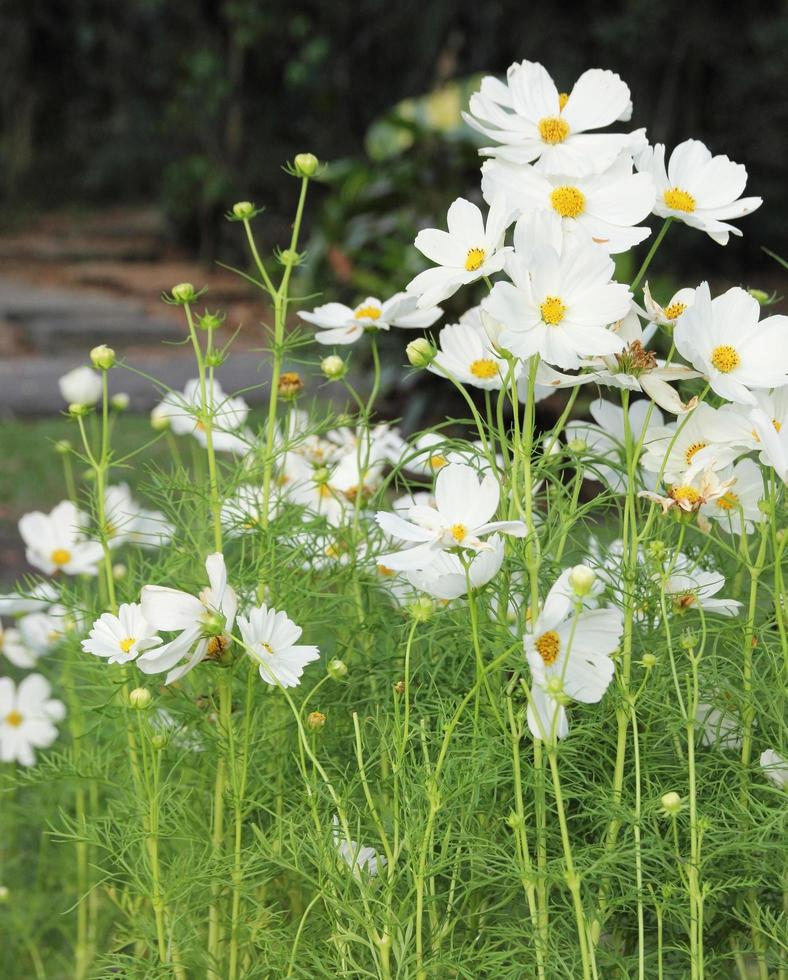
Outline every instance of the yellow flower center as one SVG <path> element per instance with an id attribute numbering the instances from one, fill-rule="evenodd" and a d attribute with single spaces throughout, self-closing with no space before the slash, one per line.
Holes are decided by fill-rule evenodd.
<path id="1" fill-rule="evenodd" d="M 470 272 L 477 271 L 484 263 L 486 256 L 486 251 L 482 248 L 472 248 L 468 250 L 465 263 L 466 270 Z"/>
<path id="2" fill-rule="evenodd" d="M 23 716 L 15 709 L 6 715 L 5 722 L 12 727 L 19 727 L 23 721 Z"/>
<path id="3" fill-rule="evenodd" d="M 369 305 L 367 306 L 362 306 L 356 309 L 354 313 L 354 319 L 368 319 L 377 320 L 381 315 L 381 310 L 377 307 Z"/>
<path id="4" fill-rule="evenodd" d="M 535 644 L 537 650 L 546 665 L 552 664 L 558 657 L 560 650 L 560 638 L 558 633 L 552 629 L 544 633 L 536 639 Z"/>
<path id="5" fill-rule="evenodd" d="M 738 508 L 739 504 L 739 496 L 729 491 L 715 501 L 717 505 L 720 509 L 727 511 Z"/>
<path id="6" fill-rule="evenodd" d="M 559 111 L 563 110 L 569 99 L 569 93 L 559 93 Z"/>
<path id="7" fill-rule="evenodd" d="M 701 495 L 697 489 L 688 485 L 671 488 L 670 495 L 678 504 L 685 503 L 695 506 L 701 499 Z"/>
<path id="8" fill-rule="evenodd" d="M 327 483 L 320 483 L 318 489 L 318 493 L 320 498 L 327 498 L 332 496 L 332 492 L 331 489 Z"/>
<path id="9" fill-rule="evenodd" d="M 134 637 L 126 637 L 119 642 L 120 649 L 127 654 L 136 641 Z"/>
<path id="10" fill-rule="evenodd" d="M 438 454 L 429 457 L 429 466 L 434 470 L 438 470 L 447 465 L 448 461 L 444 456 Z"/>
<path id="11" fill-rule="evenodd" d="M 383 564 L 378 564 L 377 567 L 378 574 L 384 577 L 390 577 L 395 575 L 396 573 L 394 570 L 388 567 Z"/>
<path id="12" fill-rule="evenodd" d="M 71 560 L 72 556 L 70 550 L 59 548 L 51 551 L 50 559 L 53 564 L 57 566 L 62 566 L 68 564 Z"/>
<path id="13" fill-rule="evenodd" d="M 708 444 L 704 442 L 696 442 L 688 447 L 685 453 L 685 460 L 688 466 L 696 454 L 696 453 L 705 448 Z"/>
<path id="14" fill-rule="evenodd" d="M 772 422 L 775 429 L 778 433 L 780 432 L 782 428 L 782 424 L 779 420 L 775 419 L 772 419 Z"/>
<path id="15" fill-rule="evenodd" d="M 576 186 L 562 185 L 557 187 L 551 192 L 550 201 L 553 208 L 562 218 L 576 218 L 585 211 L 585 196 Z"/>
<path id="16" fill-rule="evenodd" d="M 545 117 L 540 120 L 538 124 L 538 128 L 540 136 L 543 142 L 553 145 L 563 142 L 568 136 L 570 131 L 570 126 L 564 120 L 559 117 Z"/>
<path id="17" fill-rule="evenodd" d="M 664 192 L 663 197 L 664 202 L 667 207 L 674 210 L 690 213 L 695 210 L 696 206 L 694 197 L 684 190 L 674 187 Z"/>
<path id="18" fill-rule="evenodd" d="M 467 533 L 467 529 L 465 525 L 458 523 L 453 525 L 449 528 L 452 537 L 459 543 L 463 541 Z"/>
<path id="19" fill-rule="evenodd" d="M 738 353 L 734 347 L 730 345 L 720 345 L 713 350 L 711 356 L 711 362 L 716 369 L 723 373 L 729 373 L 739 366 L 740 362 L 740 358 Z"/>
<path id="20" fill-rule="evenodd" d="M 469 369 L 472 375 L 480 379 L 489 379 L 495 377 L 498 372 L 498 368 L 496 362 L 491 359 L 479 359 L 472 362 Z"/>
<path id="21" fill-rule="evenodd" d="M 540 311 L 543 322 L 552 325 L 559 325 L 564 318 L 567 309 L 560 297 L 551 296 L 547 296 L 540 307 Z"/>
<path id="22" fill-rule="evenodd" d="M 686 310 L 686 304 L 679 302 L 674 302 L 664 309 L 664 313 L 667 320 L 674 321 Z"/>

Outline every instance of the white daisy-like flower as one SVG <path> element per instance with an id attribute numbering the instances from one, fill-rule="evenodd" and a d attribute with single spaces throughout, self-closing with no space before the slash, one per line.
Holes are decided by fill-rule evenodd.
<path id="1" fill-rule="evenodd" d="M 774 469 L 778 476 L 784 483 L 788 484 L 788 425 L 781 424 L 778 430 L 774 419 L 770 418 L 762 409 L 754 409 L 750 416 L 751 423 L 758 438 L 762 449 L 760 456 L 761 460 Z"/>
<path id="2" fill-rule="evenodd" d="M 96 404 L 102 396 L 102 376 L 88 366 L 80 366 L 65 374 L 57 381 L 61 395 L 68 404 L 75 404 L 91 406 Z"/>
<path id="3" fill-rule="evenodd" d="M 508 249 L 503 246 L 504 234 L 511 221 L 503 199 L 496 199 L 491 204 L 486 223 L 480 210 L 474 203 L 458 197 L 449 208 L 447 215 L 448 231 L 425 229 L 419 232 L 415 240 L 415 247 L 437 266 L 418 274 L 406 287 L 408 292 L 417 296 L 419 308 L 429 308 L 453 295 L 460 287 L 502 270 Z"/>
<path id="4" fill-rule="evenodd" d="M 558 216 L 564 234 L 579 236 L 598 245 L 608 253 L 624 252 L 646 239 L 651 233 L 649 227 L 638 224 L 651 213 L 655 198 L 654 184 L 649 174 L 632 173 L 631 158 L 623 156 L 603 173 L 569 178 L 561 174 L 545 173 L 530 165 L 518 165 L 502 160 L 489 160 L 482 165 L 482 190 L 486 200 L 502 194 L 511 212 L 518 218 L 536 211 L 551 212 Z"/>
<path id="5" fill-rule="evenodd" d="M 647 490 L 641 491 L 638 495 L 660 505 L 664 514 L 675 508 L 686 513 L 696 513 L 702 510 L 704 506 L 715 504 L 729 496 L 729 489 L 735 481 L 734 477 L 728 476 L 724 479 L 712 469 L 705 469 L 688 476 L 683 482 L 671 485 L 666 496 Z M 706 532 L 711 528 L 704 516 L 703 521 L 699 517 L 699 524 Z"/>
<path id="6" fill-rule="evenodd" d="M 751 533 L 755 524 L 762 523 L 767 517 L 760 509 L 759 504 L 764 497 L 764 487 L 761 469 L 751 458 L 744 458 L 735 464 L 731 471 L 723 471 L 720 475 L 722 482 L 728 483 L 728 488 L 714 499 L 704 504 L 700 509 L 702 514 L 720 524 L 722 528 L 733 534 Z"/>
<path id="7" fill-rule="evenodd" d="M 48 581 L 40 581 L 25 593 L 9 593 L 0 595 L 0 615 L 13 616 L 33 612 L 44 612 L 59 599 L 59 591 Z"/>
<path id="8" fill-rule="evenodd" d="M 445 377 L 447 373 L 461 383 L 486 390 L 499 390 L 506 381 L 509 369 L 506 361 L 495 352 L 479 319 L 477 309 L 461 317 L 459 323 L 444 326 L 439 333 L 439 348 L 435 358 L 427 368 L 431 372 Z"/>
<path id="9" fill-rule="evenodd" d="M 243 428 L 250 408 L 243 398 L 226 395 L 218 381 L 214 379 L 212 385 L 206 381 L 206 396 L 204 405 L 199 378 L 186 382 L 183 392 L 169 392 L 161 402 L 152 410 L 151 417 L 168 421 L 175 435 L 192 435 L 203 446 L 208 445 L 204 417 L 208 413 L 212 418 L 212 441 L 215 450 L 243 454 L 248 451 L 252 438 L 250 433 Z"/>
<path id="10" fill-rule="evenodd" d="M 180 633 L 175 639 L 139 655 L 136 661 L 138 668 L 149 675 L 168 671 L 164 683 L 169 684 L 184 676 L 208 655 L 221 655 L 232 630 L 237 609 L 236 593 L 228 583 L 224 559 L 222 553 L 213 553 L 207 557 L 205 564 L 209 585 L 197 596 L 175 589 L 153 585 L 144 585 L 141 595 L 141 614 L 154 630 Z M 187 663 L 178 663 L 191 652 Z"/>
<path id="11" fill-rule="evenodd" d="M 440 551 L 457 548 L 479 551 L 492 548 L 490 544 L 481 540 L 484 536 L 496 532 L 523 538 L 528 532 L 523 521 L 490 521 L 498 508 L 500 493 L 498 482 L 489 472 L 479 480 L 475 467 L 465 464 L 451 463 L 438 471 L 435 487 L 435 506 L 414 506 L 409 511 L 407 520 L 395 514 L 379 511 L 376 515 L 376 521 L 385 533 L 397 540 L 414 544 L 410 548 L 380 556 L 380 563 L 397 571 L 421 570 L 430 565 Z"/>
<path id="12" fill-rule="evenodd" d="M 70 501 L 62 501 L 48 514 L 36 511 L 24 515 L 19 521 L 19 532 L 26 546 L 26 559 L 33 566 L 50 575 L 60 571 L 68 575 L 97 575 L 97 565 L 103 560 L 102 548 L 98 542 L 88 540 L 85 531 L 89 521 Z"/>
<path id="13" fill-rule="evenodd" d="M 568 722 L 562 700 L 571 699 L 585 703 L 596 703 L 603 697 L 614 675 L 614 665 L 611 657 L 617 648 L 623 631 L 623 618 L 620 610 L 613 607 L 587 609 L 575 595 L 569 582 L 572 569 L 567 569 L 559 577 L 549 592 L 541 611 L 524 636 L 524 647 L 533 682 L 527 717 L 529 729 L 534 737 L 547 741 L 568 735 Z"/>
<path id="14" fill-rule="evenodd" d="M 28 669 L 35 666 L 39 655 L 25 644 L 22 635 L 18 629 L 13 627 L 4 628 L 0 622 L 0 656 L 5 656 L 8 661 L 15 666 L 22 669 Z"/>
<path id="15" fill-rule="evenodd" d="M 679 317 L 694 303 L 695 289 L 688 287 L 681 288 L 673 295 L 664 307 L 655 301 L 651 293 L 648 281 L 646 281 L 643 288 L 643 296 L 644 310 L 640 311 L 650 321 L 659 325 L 672 328 L 676 323 Z"/>
<path id="16" fill-rule="evenodd" d="M 17 762 L 25 766 L 34 766 L 36 759 L 35 750 L 47 747 L 55 741 L 58 735 L 56 724 L 64 719 L 66 712 L 64 704 L 59 700 L 51 698 L 51 685 L 41 674 L 30 674 L 17 685 L 8 677 L 0 677 L 0 762 Z"/>
<path id="17" fill-rule="evenodd" d="M 59 604 L 53 604 L 44 612 L 36 612 L 25 615 L 18 619 L 17 626 L 22 641 L 28 650 L 38 658 L 45 656 L 57 646 L 66 634 L 82 627 L 81 617 Z"/>
<path id="18" fill-rule="evenodd" d="M 566 243 L 560 255 L 551 245 L 544 245 L 532 256 L 510 255 L 505 269 L 513 282 L 497 282 L 489 295 L 482 302 L 482 309 L 505 326 L 499 337 L 501 345 L 518 357 L 525 358 L 538 354 L 549 364 L 571 369 L 580 368 L 583 358 L 615 354 L 623 349 L 624 341 L 606 327 L 623 318 L 629 311 L 631 296 L 627 286 L 611 281 L 615 264 L 601 248 L 572 240 Z"/>
<path id="19" fill-rule="evenodd" d="M 725 577 L 719 573 L 684 564 L 668 577 L 664 585 L 665 594 L 670 597 L 676 611 L 685 611 L 696 608 L 702 609 L 704 613 L 713 613 L 724 616 L 736 616 L 743 605 L 737 600 L 722 598 L 715 598 L 725 584 Z"/>
<path id="20" fill-rule="evenodd" d="M 407 581 L 416 589 L 437 599 L 446 600 L 455 599 L 466 594 L 468 590 L 468 580 L 473 590 L 478 590 L 491 581 L 499 573 L 504 557 L 504 543 L 502 538 L 496 534 L 487 539 L 491 549 L 477 552 L 470 560 L 467 579 L 465 569 L 458 556 L 447 552 L 440 552 L 428 566 L 423 569 L 406 572 Z"/>
<path id="21" fill-rule="evenodd" d="M 378 875 L 379 871 L 386 865 L 386 857 L 379 854 L 374 848 L 362 845 L 351 839 L 346 838 L 341 831 L 338 817 L 334 815 L 333 820 L 333 841 L 339 855 L 352 871 L 355 878 L 360 879 L 363 872 L 373 877 Z"/>
<path id="22" fill-rule="evenodd" d="M 174 529 L 162 512 L 142 507 L 134 498 L 127 483 L 107 487 L 105 494 L 105 509 L 106 531 L 110 547 L 115 547 L 127 543 L 133 543 L 145 548 L 157 548 L 167 544 L 173 537 Z"/>
<path id="23" fill-rule="evenodd" d="M 723 155 L 714 156 L 701 141 L 690 139 L 675 147 L 666 166 L 664 145 L 645 146 L 636 156 L 636 165 L 641 172 L 650 173 L 656 186 L 655 214 L 664 218 L 671 217 L 706 233 L 716 242 L 722 245 L 727 244 L 730 234 L 741 235 L 741 230 L 727 222 L 731 219 L 737 219 L 755 211 L 763 203 L 760 197 L 741 198 L 747 179 L 746 168 Z"/>
<path id="24" fill-rule="evenodd" d="M 770 389 L 788 384 L 788 316 L 773 315 L 759 322 L 761 304 L 744 289 L 735 286 L 717 298 L 711 299 L 708 283 L 704 282 L 696 289 L 694 304 L 678 318 L 673 337 L 677 350 L 702 373 L 716 393 L 727 400 L 748 405 L 757 405 L 751 389 Z"/>
<path id="25" fill-rule="evenodd" d="M 354 343 L 368 330 L 387 331 L 392 327 L 408 329 L 428 328 L 438 320 L 443 311 L 437 306 L 419 308 L 417 295 L 400 292 L 383 302 L 374 297 L 368 297 L 354 308 L 335 302 L 324 304 L 309 312 L 298 311 L 301 319 L 318 327 L 314 340 L 325 345 L 344 345 Z"/>
<path id="26" fill-rule="evenodd" d="M 656 474 L 663 470 L 663 478 L 666 484 L 681 484 L 692 478 L 695 473 L 703 469 L 721 470 L 730 465 L 742 450 L 741 442 L 733 441 L 731 430 L 722 411 L 702 402 L 687 416 L 649 434 L 645 441 L 645 452 L 642 460 L 644 468 Z"/>
<path id="27" fill-rule="evenodd" d="M 788 760 L 773 749 L 766 749 L 761 754 L 759 760 L 761 766 L 768 779 L 781 790 L 785 790 L 788 786 Z"/>
<path id="28" fill-rule="evenodd" d="M 561 93 L 542 64 L 526 61 L 509 66 L 506 83 L 490 76 L 484 78 L 479 92 L 470 97 L 469 111 L 462 116 L 468 124 L 501 145 L 482 149 L 481 153 L 520 164 L 538 161 L 539 169 L 552 173 L 583 174 L 604 171 L 623 151 L 633 152 L 645 143 L 645 129 L 623 134 L 602 134 L 591 132 L 631 118 L 632 106 L 629 87 L 613 71 L 590 69 L 583 73 L 569 93 Z"/>
<path id="29" fill-rule="evenodd" d="M 756 402 L 756 407 L 735 403 L 723 405 L 720 409 L 720 416 L 724 418 L 730 432 L 731 441 L 735 441 L 745 451 L 757 451 L 761 453 L 760 458 L 765 465 L 771 465 L 763 452 L 763 445 L 761 437 L 753 422 L 752 416 L 755 411 L 762 413 L 771 424 L 772 429 L 779 435 L 784 429 L 788 429 L 788 385 L 770 391 L 756 389 L 752 392 Z"/>
<path id="30" fill-rule="evenodd" d="M 238 624 L 247 653 L 258 665 L 261 678 L 270 686 L 298 687 L 306 665 L 318 659 L 320 655 L 318 647 L 314 645 L 297 645 L 303 630 L 290 619 L 285 612 L 275 610 L 264 604 L 251 610 L 248 618 L 238 615 Z"/>
<path id="31" fill-rule="evenodd" d="M 263 506 L 263 490 L 260 484 L 241 484 L 232 495 L 222 504 L 221 513 L 221 519 L 222 527 L 229 536 L 239 536 L 260 526 Z M 269 520 L 273 520 L 278 514 L 281 503 L 276 487 L 269 495 L 268 512 Z"/>
<path id="32" fill-rule="evenodd" d="M 739 751 L 742 744 L 742 731 L 738 717 L 731 711 L 720 709 L 709 703 L 699 701 L 694 719 L 700 728 L 700 745 L 721 750 Z"/>
<path id="33" fill-rule="evenodd" d="M 140 654 L 161 644 L 161 638 L 143 616 L 141 604 L 120 604 L 117 615 L 106 612 L 95 621 L 87 639 L 81 642 L 83 651 L 105 659 L 110 663 L 126 663 L 132 661 Z"/>

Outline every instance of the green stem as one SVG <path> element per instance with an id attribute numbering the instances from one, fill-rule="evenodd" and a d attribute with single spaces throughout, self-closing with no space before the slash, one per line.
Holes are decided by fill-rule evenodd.
<path id="1" fill-rule="evenodd" d="M 670 226 L 674 220 L 672 216 L 668 216 L 665 220 L 637 274 L 630 285 L 630 290 L 634 293 L 642 280 L 652 260 L 663 240 Z"/>

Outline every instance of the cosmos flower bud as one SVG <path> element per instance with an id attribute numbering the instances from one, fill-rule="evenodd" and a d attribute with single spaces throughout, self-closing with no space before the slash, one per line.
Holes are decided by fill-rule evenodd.
<path id="1" fill-rule="evenodd" d="M 278 258 L 281 264 L 287 266 L 295 266 L 301 263 L 300 262 L 302 257 L 298 251 L 288 248 L 278 253 Z"/>
<path id="2" fill-rule="evenodd" d="M 435 609 L 435 603 L 429 596 L 422 596 L 408 607 L 411 616 L 418 622 L 425 622 L 429 620 L 433 614 Z"/>
<path id="3" fill-rule="evenodd" d="M 590 593 L 596 579 L 596 575 L 594 571 L 587 566 L 581 564 L 574 566 L 569 575 L 569 583 L 578 597 L 584 597 Z"/>
<path id="4" fill-rule="evenodd" d="M 401 695 L 405 693 L 405 684 L 403 680 L 398 680 L 393 686 L 394 694 Z"/>
<path id="5" fill-rule="evenodd" d="M 203 617 L 201 623 L 204 636 L 219 636 L 224 633 L 226 625 L 226 618 L 224 614 L 217 610 L 209 610 Z"/>
<path id="6" fill-rule="evenodd" d="M 254 204 L 248 201 L 236 202 L 232 207 L 232 213 L 234 217 L 240 220 L 247 220 L 254 216 L 256 210 Z"/>
<path id="7" fill-rule="evenodd" d="M 84 365 L 74 369 L 61 377 L 57 382 L 62 396 L 67 403 L 88 406 L 95 405 L 102 396 L 102 377 L 89 367 Z"/>
<path id="8" fill-rule="evenodd" d="M 755 288 L 750 288 L 746 291 L 762 305 L 766 305 L 770 302 L 770 298 L 769 294 L 762 290 Z"/>
<path id="9" fill-rule="evenodd" d="M 207 352 L 205 356 L 205 362 L 206 366 L 215 368 L 220 366 L 225 363 L 226 357 L 224 351 L 214 349 Z"/>
<path id="10" fill-rule="evenodd" d="M 298 153 L 294 159 L 293 164 L 296 175 L 303 178 L 309 178 L 314 176 L 318 168 L 319 164 L 317 157 L 311 153 Z"/>
<path id="11" fill-rule="evenodd" d="M 129 692 L 129 703 L 132 708 L 139 710 L 145 709 L 151 702 L 152 696 L 149 690 L 145 688 L 139 687 Z"/>
<path id="12" fill-rule="evenodd" d="M 90 413 L 92 406 L 86 404 L 73 402 L 68 405 L 68 415 L 75 419 L 86 416 Z"/>
<path id="13" fill-rule="evenodd" d="M 322 360 L 320 366 L 322 372 L 326 378 L 333 381 L 342 379 L 346 372 L 346 364 L 340 356 L 336 355 L 330 355 Z"/>
<path id="14" fill-rule="evenodd" d="M 212 313 L 206 310 L 202 315 L 197 318 L 197 326 L 203 330 L 214 330 L 221 327 L 226 316 L 220 312 Z"/>
<path id="15" fill-rule="evenodd" d="M 119 412 L 124 411 L 129 407 L 130 402 L 130 398 L 128 394 L 124 392 L 121 392 L 114 395 L 110 398 L 110 405 L 112 409 Z"/>
<path id="16" fill-rule="evenodd" d="M 651 653 L 645 653 L 642 658 L 642 663 L 645 668 L 650 670 L 656 665 L 658 661 L 656 656 Z"/>
<path id="17" fill-rule="evenodd" d="M 171 292 L 172 301 L 177 304 L 186 304 L 192 302 L 196 299 L 196 293 L 194 287 L 191 283 L 185 282 L 176 285 L 172 287 Z"/>
<path id="18" fill-rule="evenodd" d="M 306 719 L 307 728 L 313 731 L 320 731 L 325 726 L 326 720 L 326 715 L 319 711 L 314 711 L 309 713 Z"/>
<path id="19" fill-rule="evenodd" d="M 115 365 L 116 359 L 116 355 L 114 350 L 106 345 L 102 344 L 95 347 L 90 351 L 90 359 L 94 367 L 99 370 L 105 371 L 110 369 Z"/>
<path id="20" fill-rule="evenodd" d="M 420 368 L 426 368 L 434 359 L 437 353 L 436 348 L 425 338 L 419 338 L 407 344 L 406 351 L 406 355 L 409 362 L 413 367 Z"/>
<path id="21" fill-rule="evenodd" d="M 304 386 L 301 376 L 296 372 L 285 372 L 281 374 L 278 383 L 278 392 L 281 397 L 286 400 L 294 399 L 302 390 Z"/>
<path id="22" fill-rule="evenodd" d="M 113 579 L 117 581 L 121 580 L 126 577 L 128 569 L 126 565 L 122 563 L 117 563 L 112 566 L 112 571 Z"/>
<path id="23" fill-rule="evenodd" d="M 327 666 L 327 672 L 332 679 L 339 680 L 345 677 L 348 672 L 348 668 L 345 662 L 335 657 L 334 659 L 330 660 Z"/>
<path id="24" fill-rule="evenodd" d="M 523 817 L 512 810 L 507 816 L 506 821 L 508 827 L 513 830 L 522 826 L 524 822 Z"/>
<path id="25" fill-rule="evenodd" d="M 151 739 L 151 745 L 154 750 L 160 751 L 166 747 L 167 743 L 167 736 L 162 733 L 156 733 Z"/>
<path id="26" fill-rule="evenodd" d="M 162 406 L 157 406 L 151 410 L 150 421 L 152 428 L 156 431 L 164 431 L 170 427 L 170 416 Z"/>
<path id="27" fill-rule="evenodd" d="M 54 443 L 54 448 L 57 453 L 61 455 L 66 455 L 71 452 L 72 447 L 70 441 L 66 439 L 61 439 Z"/>
<path id="28" fill-rule="evenodd" d="M 663 811 L 668 815 L 674 816 L 679 813 L 683 806 L 683 801 L 679 794 L 674 791 L 663 794 L 660 801 Z"/>
<path id="29" fill-rule="evenodd" d="M 578 438 L 574 438 L 567 443 L 567 448 L 572 452 L 578 454 L 584 452 L 587 447 L 587 444 L 585 440 Z"/>

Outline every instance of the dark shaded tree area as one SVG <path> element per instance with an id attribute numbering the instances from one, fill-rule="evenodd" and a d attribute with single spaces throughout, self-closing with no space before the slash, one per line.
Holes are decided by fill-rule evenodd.
<path id="1" fill-rule="evenodd" d="M 0 158 L 0 197 L 13 207 L 85 202 L 160 200 L 181 237 L 211 250 L 223 211 L 234 200 L 248 196 L 274 205 L 285 183 L 279 165 L 297 151 L 309 149 L 326 161 L 361 153 L 367 126 L 400 98 L 425 92 L 439 82 L 478 71 L 503 72 L 511 61 L 525 57 L 543 62 L 565 88 L 588 66 L 615 68 L 632 87 L 636 125 L 647 125 L 650 138 L 673 144 L 693 134 L 749 167 L 749 192 L 763 195 L 768 205 L 749 221 L 745 243 L 737 249 L 736 267 L 760 268 L 759 245 L 781 251 L 786 200 L 784 169 L 788 146 L 785 52 L 788 47 L 788 3 L 763 1 L 744 4 L 678 0 L 595 0 L 542 4 L 511 0 L 483 4 L 475 0 L 344 0 L 289 3 L 273 0 L 0 0 Z M 285 221 L 291 202 L 289 192 L 279 220 Z"/>

